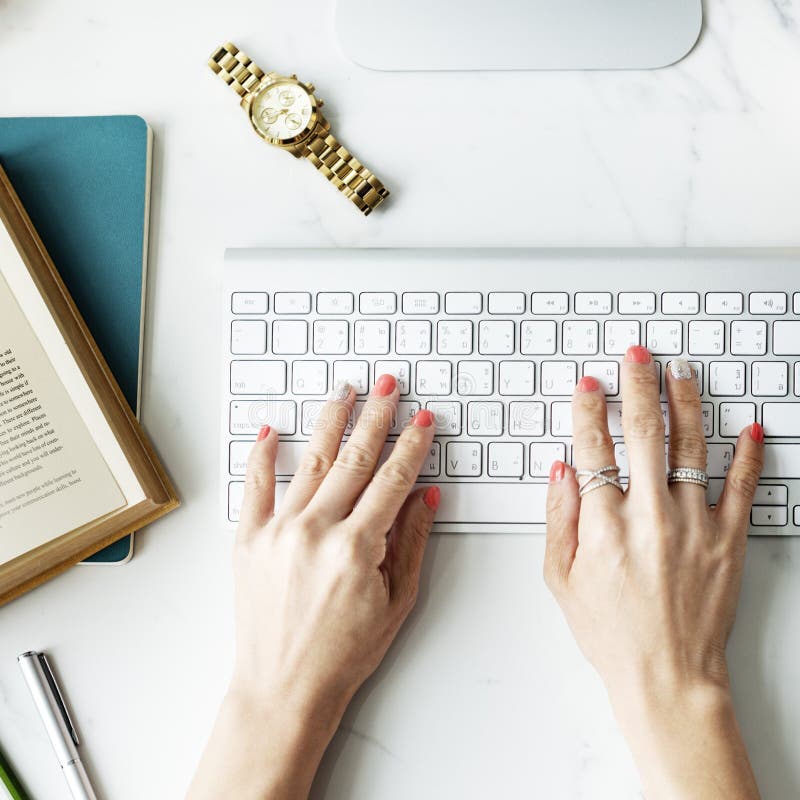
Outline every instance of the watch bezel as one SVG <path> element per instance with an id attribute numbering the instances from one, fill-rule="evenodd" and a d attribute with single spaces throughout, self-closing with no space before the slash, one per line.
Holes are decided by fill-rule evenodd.
<path id="1" fill-rule="evenodd" d="M 319 101 L 310 89 L 308 85 L 295 78 L 287 76 L 271 76 L 265 80 L 247 97 L 247 112 L 250 123 L 257 135 L 265 141 L 279 147 L 291 147 L 310 137 L 319 120 Z M 258 127 L 253 117 L 253 106 L 256 100 L 261 94 L 277 84 L 286 84 L 286 82 L 300 87 L 308 94 L 311 105 L 311 113 L 306 127 L 295 136 L 283 139 L 268 136 Z"/>

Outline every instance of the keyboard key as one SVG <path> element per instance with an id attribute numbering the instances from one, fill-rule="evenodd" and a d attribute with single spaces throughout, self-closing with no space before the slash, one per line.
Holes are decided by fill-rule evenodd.
<path id="1" fill-rule="evenodd" d="M 473 322 L 469 320 L 440 320 L 437 324 L 437 353 L 444 355 L 470 355 L 473 351 Z"/>
<path id="2" fill-rule="evenodd" d="M 247 459 L 254 443 L 251 439 L 246 441 L 231 441 L 229 447 L 229 474 L 233 476 L 243 476 L 246 472 Z"/>
<path id="3" fill-rule="evenodd" d="M 459 395 L 472 396 L 491 395 L 493 391 L 493 376 L 494 364 L 489 361 L 459 361 L 457 369 L 457 391 Z"/>
<path id="4" fill-rule="evenodd" d="M 549 320 L 524 320 L 521 324 L 521 331 L 520 352 L 524 355 L 554 355 L 556 351 L 557 326 L 555 321 Z"/>
<path id="5" fill-rule="evenodd" d="M 402 296 L 402 308 L 404 314 L 421 314 L 430 315 L 437 314 L 439 310 L 439 295 L 435 292 L 405 292 Z"/>
<path id="6" fill-rule="evenodd" d="M 616 395 L 619 391 L 619 364 L 615 361 L 586 361 L 583 365 L 583 375 L 595 377 L 599 382 L 603 388 L 606 395 Z"/>
<path id="7" fill-rule="evenodd" d="M 682 328 L 682 322 L 673 320 L 652 320 L 647 322 L 647 332 L 646 341 L 648 349 L 655 355 L 680 355 L 683 351 Z"/>
<path id="8" fill-rule="evenodd" d="M 357 360 L 352 361 L 348 360 L 338 360 L 333 362 L 333 388 L 346 381 L 353 387 L 356 393 L 360 395 L 367 394 L 369 390 L 369 366 L 367 361 Z"/>
<path id="9" fill-rule="evenodd" d="M 389 430 L 389 435 L 399 435 L 411 421 L 415 415 L 420 409 L 420 403 L 416 401 L 399 401 L 396 415 L 393 421 L 393 425 Z"/>
<path id="10" fill-rule="evenodd" d="M 462 404 L 457 401 L 427 401 L 426 408 L 434 414 L 435 435 L 455 436 L 460 435 L 462 427 Z"/>
<path id="11" fill-rule="evenodd" d="M 705 437 L 711 437 L 714 432 L 714 407 L 713 403 L 707 402 L 703 402 L 701 405 L 701 418 Z"/>
<path id="12" fill-rule="evenodd" d="M 573 433 L 571 402 L 553 402 L 550 407 L 551 413 L 550 434 L 555 437 L 572 437 Z"/>
<path id="13" fill-rule="evenodd" d="M 575 314 L 588 314 L 601 315 L 610 314 L 612 309 L 612 296 L 610 292 L 596 292 L 592 293 L 582 292 L 575 293 L 574 308 Z"/>
<path id="14" fill-rule="evenodd" d="M 479 353 L 485 355 L 505 355 L 514 353 L 514 333 L 515 325 L 514 321 L 498 320 L 482 320 L 479 324 L 479 332 L 478 336 L 479 346 Z"/>
<path id="15" fill-rule="evenodd" d="M 726 402 L 720 404 L 720 436 L 736 438 L 746 426 L 750 425 L 755 421 L 756 411 L 755 403 L 734 403 Z"/>
<path id="16" fill-rule="evenodd" d="M 317 312 L 320 314 L 352 314 L 354 310 L 354 297 L 352 293 L 348 292 L 319 292 L 317 295 Z"/>
<path id="17" fill-rule="evenodd" d="M 800 444 L 768 444 L 764 446 L 765 463 L 762 472 L 762 478 L 785 479 L 800 479 Z"/>
<path id="18" fill-rule="evenodd" d="M 441 457 L 440 453 L 441 447 L 440 443 L 434 441 L 426 456 L 419 473 L 420 476 L 431 477 L 436 477 L 440 475 L 440 463 Z"/>
<path id="19" fill-rule="evenodd" d="M 498 390 L 501 395 L 533 395 L 535 386 L 534 372 L 535 374 L 534 364 L 530 361 L 501 361 L 499 365 L 499 381 Z"/>
<path id="20" fill-rule="evenodd" d="M 326 401 L 321 400 L 307 400 L 302 403 L 301 416 L 301 431 L 303 435 L 310 436 L 313 432 L 319 415 Z"/>
<path id="21" fill-rule="evenodd" d="M 311 294 L 307 292 L 276 292 L 274 296 L 274 310 L 276 314 L 308 314 L 311 310 Z"/>
<path id="22" fill-rule="evenodd" d="M 268 295 L 264 292 L 234 292 L 232 295 L 231 308 L 233 314 L 266 314 L 268 310 Z"/>
<path id="23" fill-rule="evenodd" d="M 524 447 L 522 443 L 514 442 L 493 442 L 488 444 L 487 472 L 492 477 L 523 477 L 523 461 Z"/>
<path id="24" fill-rule="evenodd" d="M 761 484 L 757 488 L 753 502 L 754 505 L 779 505 L 786 506 L 788 503 L 788 490 L 786 486 Z"/>
<path id="25" fill-rule="evenodd" d="M 734 446 L 730 444 L 708 443 L 708 450 L 707 471 L 710 478 L 723 478 L 726 476 L 732 460 L 734 452 Z"/>
<path id="26" fill-rule="evenodd" d="M 482 444 L 473 442 L 448 442 L 446 446 L 446 475 L 453 477 L 476 477 L 482 474 Z"/>
<path id="27" fill-rule="evenodd" d="M 267 331 L 266 322 L 261 320 L 234 320 L 231 324 L 231 354 L 240 354 L 261 355 L 266 353 L 267 341 Z"/>
<path id="28" fill-rule="evenodd" d="M 452 391 L 452 366 L 450 361 L 428 361 L 422 360 L 416 362 L 416 394 L 421 395 L 449 395 Z"/>
<path id="29" fill-rule="evenodd" d="M 662 313 L 682 315 L 696 314 L 699 312 L 700 304 L 699 294 L 694 292 L 665 292 L 662 296 Z"/>
<path id="30" fill-rule="evenodd" d="M 766 506 L 753 506 L 751 513 L 751 524 L 754 526 L 776 526 L 781 527 L 786 525 L 788 520 L 788 510 L 786 507 Z"/>
<path id="31" fill-rule="evenodd" d="M 313 324 L 313 353 L 318 354 L 347 354 L 349 347 L 349 323 L 345 320 L 315 320 Z"/>
<path id="32" fill-rule="evenodd" d="M 395 350 L 398 355 L 410 355 L 415 354 L 426 355 L 431 353 L 431 323 L 427 321 L 405 320 L 398 320 L 395 325 Z"/>
<path id="33" fill-rule="evenodd" d="M 508 431 L 511 436 L 530 437 L 536 437 L 544 435 L 545 425 L 545 406 L 543 402 L 537 401 L 520 401 L 509 403 L 509 418 Z"/>
<path id="34" fill-rule="evenodd" d="M 243 499 L 244 489 L 244 481 L 235 481 L 228 484 L 228 519 L 232 522 L 238 522 L 240 516 L 241 504 Z"/>
<path id="35" fill-rule="evenodd" d="M 540 391 L 542 395 L 571 395 L 575 388 L 577 380 L 577 363 L 570 361 L 543 361 L 541 365 L 541 374 Z"/>
<path id="36" fill-rule="evenodd" d="M 639 321 L 627 320 L 610 320 L 605 322 L 604 331 L 604 351 L 606 355 L 624 355 L 629 347 L 640 344 L 641 328 Z"/>
<path id="37" fill-rule="evenodd" d="M 796 396 L 800 396 L 800 362 L 796 362 L 794 369 L 794 392 Z"/>
<path id="38" fill-rule="evenodd" d="M 490 314 L 521 314 L 525 312 L 526 302 L 526 295 L 522 292 L 490 292 L 488 298 L 488 309 Z"/>
<path id="39" fill-rule="evenodd" d="M 546 520 L 546 503 L 547 485 L 543 483 L 497 482 L 453 482 L 442 491 L 441 502 L 436 515 L 436 523 L 451 524 L 464 524 L 466 530 L 474 530 L 475 524 L 496 524 L 501 525 L 526 524 L 543 524 Z"/>
<path id="40" fill-rule="evenodd" d="M 240 400 L 230 402 L 230 433 L 242 435 L 256 435 L 263 425 L 268 425 L 280 434 L 294 435 L 296 427 L 296 403 L 291 400 Z"/>
<path id="41" fill-rule="evenodd" d="M 800 292 L 796 292 L 793 296 L 793 311 L 795 315 L 800 315 Z"/>
<path id="42" fill-rule="evenodd" d="M 468 402 L 468 413 L 467 434 L 474 436 L 500 436 L 503 432 L 503 403 L 494 401 Z"/>
<path id="43" fill-rule="evenodd" d="M 656 300 L 655 293 L 651 292 L 621 292 L 618 296 L 618 314 L 630 314 L 647 315 L 655 313 L 656 307 Z"/>
<path id="44" fill-rule="evenodd" d="M 327 380 L 328 366 L 326 361 L 315 361 L 295 360 L 292 365 L 292 390 L 294 394 L 305 395 L 324 395 L 327 391 Z"/>
<path id="45" fill-rule="evenodd" d="M 384 355 L 389 353 L 390 347 L 390 323 L 385 320 L 356 320 L 354 324 L 354 353 L 359 354 L 373 354 Z"/>
<path id="46" fill-rule="evenodd" d="M 344 431 L 344 435 L 347 436 L 351 435 L 367 401 L 361 400 L 357 400 L 354 405 L 347 424 Z"/>
<path id="47" fill-rule="evenodd" d="M 776 355 L 800 355 L 800 321 L 776 321 L 773 326 L 773 353 Z"/>
<path id="48" fill-rule="evenodd" d="M 304 320 L 274 320 L 272 327 L 272 349 L 275 354 L 292 354 L 301 355 L 306 353 L 308 349 L 308 323 Z"/>
<path id="49" fill-rule="evenodd" d="M 766 355 L 767 323 L 762 321 L 744 321 L 736 321 L 731 323 L 731 340 L 730 351 L 732 355 Z M 782 354 L 777 350 L 775 354 Z"/>
<path id="50" fill-rule="evenodd" d="M 765 402 L 762 407 L 762 423 L 767 437 L 800 437 L 800 403 L 787 403 Z"/>
<path id="51" fill-rule="evenodd" d="M 230 365 L 230 390 L 232 394 L 262 394 L 279 395 L 286 393 L 286 361 L 253 361 L 233 360 Z"/>
<path id="52" fill-rule="evenodd" d="M 449 292 L 445 294 L 445 313 L 450 314 L 477 314 L 481 313 L 483 304 L 482 293 L 478 292 Z"/>
<path id="53" fill-rule="evenodd" d="M 688 352 L 692 355 L 714 355 L 718 356 L 724 354 L 725 323 L 721 321 L 701 320 L 693 320 L 689 322 L 688 331 L 689 341 Z"/>
<path id="54" fill-rule="evenodd" d="M 746 363 L 737 361 L 722 362 L 717 361 L 709 363 L 709 394 L 713 396 L 741 396 L 745 394 Z"/>
<path id="55" fill-rule="evenodd" d="M 749 296 L 749 310 L 752 315 L 776 315 L 785 314 L 787 310 L 787 295 L 782 292 L 751 292 Z"/>
<path id="56" fill-rule="evenodd" d="M 736 292 L 709 292 L 706 296 L 706 300 L 705 309 L 707 314 L 714 315 L 730 315 L 741 314 L 743 310 L 743 294 Z"/>
<path id="57" fill-rule="evenodd" d="M 391 292 L 362 292 L 359 296 L 359 312 L 366 315 L 374 314 L 389 315 L 396 313 L 397 309 L 397 299 L 395 293 Z"/>
<path id="58" fill-rule="evenodd" d="M 562 335 L 562 351 L 564 355 L 594 355 L 598 353 L 599 345 L 599 325 L 598 321 L 567 320 L 563 322 Z"/>
<path id="59" fill-rule="evenodd" d="M 789 365 L 782 361 L 754 361 L 751 366 L 751 393 L 755 396 L 784 396 L 788 394 L 789 371 Z"/>
<path id="60" fill-rule="evenodd" d="M 701 396 L 703 393 L 703 362 L 697 361 L 689 361 L 688 363 L 694 376 L 696 384 L 698 388 L 698 392 Z M 661 364 L 657 363 L 660 380 L 661 370 Z M 672 362 L 668 361 L 665 368 L 669 369 Z"/>
<path id="61" fill-rule="evenodd" d="M 531 296 L 531 310 L 533 314 L 550 315 L 562 315 L 568 313 L 569 305 L 569 295 L 565 292 L 534 292 Z"/>
<path id="62" fill-rule="evenodd" d="M 530 444 L 529 453 L 529 472 L 532 477 L 549 477 L 550 469 L 554 461 L 559 461 L 566 462 L 566 447 L 564 443 L 560 442 L 536 442 Z M 526 490 L 531 485 L 526 485 Z"/>
<path id="63" fill-rule="evenodd" d="M 409 362 L 404 360 L 377 360 L 374 366 L 376 379 L 384 374 L 391 374 L 396 378 L 398 385 L 400 395 L 407 395 L 410 391 L 410 383 L 411 367 Z"/>

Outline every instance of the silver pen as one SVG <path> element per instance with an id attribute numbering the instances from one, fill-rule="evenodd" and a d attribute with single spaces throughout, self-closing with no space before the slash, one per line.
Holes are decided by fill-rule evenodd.
<path id="1" fill-rule="evenodd" d="M 18 656 L 18 662 L 57 757 L 66 781 L 75 800 L 98 800 L 80 758 L 77 749 L 79 740 L 60 690 L 56 682 L 45 654 L 33 651 L 29 651 Z"/>

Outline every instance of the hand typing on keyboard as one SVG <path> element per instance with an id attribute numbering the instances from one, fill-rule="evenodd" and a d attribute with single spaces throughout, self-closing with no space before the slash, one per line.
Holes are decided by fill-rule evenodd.
<path id="1" fill-rule="evenodd" d="M 620 373 L 623 402 L 622 424 L 631 479 L 624 495 L 614 483 L 615 463 L 614 443 L 609 433 L 606 402 L 597 380 L 586 376 L 579 382 L 572 402 L 575 471 L 561 462 L 554 463 L 548 495 L 548 521 L 545 578 L 561 606 L 580 647 L 604 680 L 616 715 L 639 766 L 648 800 L 663 798 L 755 798 L 759 796 L 733 710 L 724 650 L 734 619 L 743 567 L 749 516 L 764 459 L 763 430 L 757 422 L 743 429 L 721 495 L 715 507 L 708 507 L 704 487 L 693 481 L 668 484 L 664 474 L 664 425 L 656 367 L 645 347 L 630 347 Z M 707 449 L 696 382 L 689 362 L 676 359 L 667 372 L 670 468 L 686 467 L 685 476 L 706 469 Z"/>

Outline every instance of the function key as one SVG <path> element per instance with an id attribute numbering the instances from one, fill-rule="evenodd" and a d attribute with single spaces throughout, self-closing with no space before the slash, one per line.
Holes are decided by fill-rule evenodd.
<path id="1" fill-rule="evenodd" d="M 706 314 L 725 315 L 737 315 L 743 313 L 743 294 L 736 292 L 710 292 L 706 294 L 705 303 Z"/>
<path id="2" fill-rule="evenodd" d="M 276 292 L 274 298 L 274 310 L 276 314 L 308 314 L 311 310 L 311 295 L 307 292 Z"/>
<path id="3" fill-rule="evenodd" d="M 555 314 L 562 315 L 568 313 L 569 301 L 569 297 L 567 293 L 563 292 L 533 292 L 531 298 L 531 311 L 535 314 Z"/>
<path id="4" fill-rule="evenodd" d="M 522 292 L 490 292 L 488 298 L 488 309 L 490 314 L 521 314 L 525 312 L 526 302 L 525 294 Z"/>
<path id="5" fill-rule="evenodd" d="M 575 294 L 575 300 L 574 311 L 578 314 L 610 314 L 612 307 L 612 294 L 607 292 L 591 293 L 580 292 Z"/>
<path id="6" fill-rule="evenodd" d="M 448 292 L 445 296 L 445 312 L 449 314 L 479 314 L 482 310 L 483 304 L 482 293 L 478 292 Z"/>
<path id="7" fill-rule="evenodd" d="M 362 292 L 359 296 L 359 309 L 361 314 L 392 314 L 396 313 L 397 307 L 397 301 L 395 293 L 391 292 Z"/>
<path id="8" fill-rule="evenodd" d="M 662 296 L 662 313 L 683 315 L 699 313 L 700 305 L 700 301 L 699 294 L 694 292 L 665 292 Z"/>
<path id="9" fill-rule="evenodd" d="M 655 313 L 656 307 L 656 298 L 654 292 L 621 292 L 618 296 L 618 312 L 621 314 L 651 314 Z"/>
<path id="10" fill-rule="evenodd" d="M 354 307 L 354 298 L 352 293 L 348 292 L 319 292 L 317 295 L 317 312 L 320 314 L 349 314 L 353 313 Z"/>
<path id="11" fill-rule="evenodd" d="M 268 295 L 263 292 L 234 292 L 232 295 L 231 305 L 232 313 L 237 314 L 263 314 L 267 313 L 268 307 Z"/>
<path id="12" fill-rule="evenodd" d="M 749 296 L 749 310 L 751 314 L 757 314 L 776 315 L 785 314 L 787 310 L 787 294 L 780 292 L 751 292 Z"/>
<path id="13" fill-rule="evenodd" d="M 405 292 L 402 296 L 402 308 L 404 314 L 436 314 L 439 310 L 439 295 L 435 292 Z"/>

